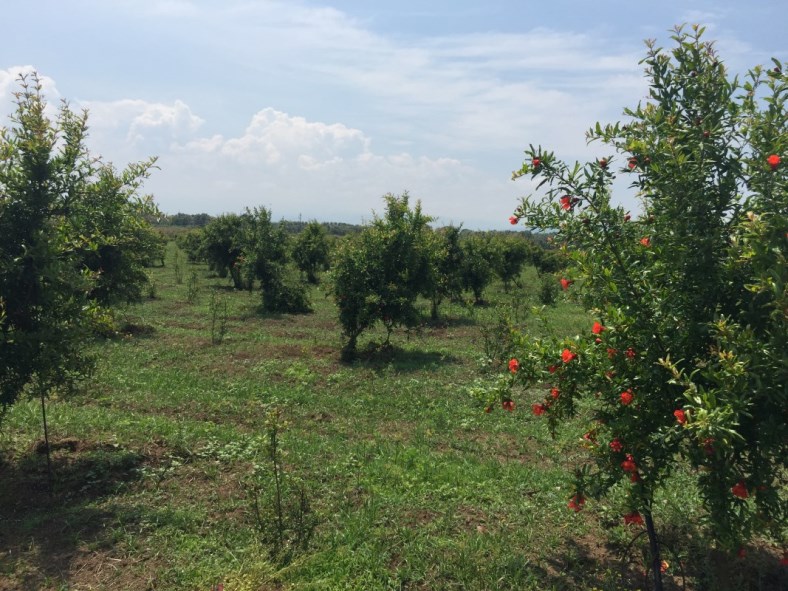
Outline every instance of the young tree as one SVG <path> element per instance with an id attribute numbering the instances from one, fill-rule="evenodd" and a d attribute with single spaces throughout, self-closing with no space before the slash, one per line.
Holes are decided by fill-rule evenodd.
<path id="1" fill-rule="evenodd" d="M 202 252 L 211 270 L 217 273 L 219 277 L 223 278 L 227 277 L 242 255 L 242 246 L 240 236 L 242 224 L 241 216 L 234 214 L 225 214 L 211 220 L 202 230 Z M 242 289 L 243 285 L 240 274 L 236 272 L 232 277 L 235 288 Z"/>
<path id="2" fill-rule="evenodd" d="M 645 524 L 649 535 L 655 588 L 661 589 L 659 540 L 656 534 L 654 494 L 679 467 L 694 470 L 714 537 L 725 548 L 736 548 L 756 532 L 771 532 L 779 541 L 786 523 L 784 488 L 788 447 L 788 368 L 785 355 L 788 348 L 788 179 L 781 157 L 788 148 L 788 80 L 779 61 L 772 70 L 754 67 L 743 84 L 729 78 L 711 43 L 702 40 L 703 30 L 694 26 L 691 33 L 677 27 L 672 51 L 666 52 L 650 41 L 645 61 L 650 90 L 648 101 L 624 112 L 631 119 L 623 125 L 597 125 L 587 135 L 624 158 L 620 173 L 629 178 L 643 200 L 643 214 L 636 219 L 611 204 L 611 183 L 615 176 L 616 155 L 584 165 L 567 166 L 548 151 L 532 147 L 518 175 L 530 174 L 549 188 L 542 199 L 525 199 L 514 213 L 527 227 L 559 231 L 554 237 L 572 261 L 564 283 L 597 319 L 580 338 L 566 340 L 518 338 L 516 357 L 509 363 L 513 384 L 548 384 L 546 397 L 532 406 L 535 415 L 545 415 L 552 428 L 576 412 L 581 397 L 594 412 L 586 438 L 594 443 L 593 463 L 576 470 L 576 491 L 569 506 L 579 511 L 586 498 L 597 498 L 619 483 L 627 490 L 626 522 Z"/>
<path id="3" fill-rule="evenodd" d="M 298 235 L 292 248 L 292 257 L 300 271 L 305 275 L 308 282 L 316 285 L 319 281 L 319 272 L 329 269 L 329 244 L 325 228 L 315 220 L 308 223 Z"/>
<path id="4" fill-rule="evenodd" d="M 393 328 L 400 325 L 415 326 L 420 319 L 415 305 L 418 294 L 429 292 L 429 283 L 432 277 L 429 217 L 422 214 L 420 202 L 411 210 L 407 192 L 403 196 L 385 195 L 386 211 L 382 218 L 375 217 L 373 223 L 357 235 L 350 237 L 339 250 L 333 272 L 335 298 L 339 309 L 340 322 L 348 341 L 343 350 L 343 358 L 349 359 L 355 356 L 358 335 L 380 320 L 387 329 L 387 344 Z"/>
<path id="5" fill-rule="evenodd" d="M 463 252 L 460 240 L 461 226 L 447 226 L 433 233 L 432 248 L 432 265 L 433 279 L 427 283 L 427 291 L 423 294 L 431 300 L 431 318 L 436 321 L 439 316 L 439 307 L 445 298 L 456 300 L 461 299 L 463 287 L 462 278 Z"/>
<path id="6" fill-rule="evenodd" d="M 502 281 L 506 292 L 510 290 L 512 283 L 519 286 L 518 280 L 525 264 L 531 258 L 532 254 L 531 245 L 521 236 L 499 236 L 494 239 L 493 246 L 498 255 L 495 259 L 496 264 L 495 272 Z"/>
<path id="7" fill-rule="evenodd" d="M 475 306 L 484 304 L 483 296 L 484 291 L 494 279 L 495 273 L 495 268 L 499 266 L 498 262 L 500 255 L 494 247 L 490 235 L 474 234 L 462 242 L 463 257 L 461 271 L 463 288 L 473 293 Z"/>
<path id="8" fill-rule="evenodd" d="M 154 161 L 133 165 L 119 174 L 110 166 L 91 157 L 86 148 L 87 113 L 76 114 L 64 104 L 55 120 L 49 120 L 37 76 L 21 79 L 11 126 L 0 131 L 0 405 L 4 409 L 15 401 L 27 387 L 43 401 L 51 389 L 67 387 L 91 365 L 84 348 L 102 306 L 138 297 L 145 276 L 141 269 L 153 247 L 146 216 L 155 212 L 149 198 L 137 196 L 139 187 Z"/>
<path id="9" fill-rule="evenodd" d="M 243 282 L 251 290 L 255 279 L 260 281 L 263 308 L 270 312 L 281 312 L 302 313 L 311 311 L 304 284 L 290 275 L 288 268 L 290 257 L 289 239 L 284 223 L 276 224 L 272 222 L 270 211 L 265 208 L 255 208 L 242 215 L 240 231 L 237 239 L 241 249 L 239 261 L 234 267 L 243 278 Z"/>

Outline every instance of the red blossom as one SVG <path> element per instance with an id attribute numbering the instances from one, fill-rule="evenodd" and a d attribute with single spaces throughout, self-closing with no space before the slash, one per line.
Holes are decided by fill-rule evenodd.
<path id="1" fill-rule="evenodd" d="M 740 498 L 744 499 L 748 498 L 749 494 L 745 483 L 743 480 L 739 480 L 731 489 L 732 494 Z"/>
<path id="2" fill-rule="evenodd" d="M 621 467 L 623 471 L 630 473 L 635 473 L 637 470 L 637 466 L 631 454 L 627 454 L 625 460 L 621 463 Z"/>
<path id="3" fill-rule="evenodd" d="M 538 158 L 533 158 L 532 161 L 532 165 L 534 168 L 535 169 L 541 166 L 541 160 Z"/>
<path id="4" fill-rule="evenodd" d="M 532 411 L 533 415 L 537 416 L 541 416 L 542 415 L 546 412 L 547 408 L 544 404 L 540 404 L 538 403 L 532 405 Z"/>
<path id="5" fill-rule="evenodd" d="M 516 358 L 513 358 L 509 361 L 508 366 L 509 370 L 511 373 L 515 373 L 519 370 L 520 364 L 519 366 L 519 362 Z"/>
<path id="6" fill-rule="evenodd" d="M 553 399 L 558 399 L 558 398 L 560 394 L 560 390 L 556 387 L 552 387 L 550 390 L 550 394 Z"/>
<path id="7" fill-rule="evenodd" d="M 597 344 L 601 344 L 602 343 L 602 339 L 598 337 L 595 339 L 595 343 Z"/>
<path id="8" fill-rule="evenodd" d="M 632 392 L 630 388 L 620 394 L 620 398 L 621 404 L 626 405 L 631 404 L 634 398 L 634 394 Z"/>
<path id="9" fill-rule="evenodd" d="M 594 431 L 590 431 L 588 432 L 587 432 L 582 436 L 584 440 L 585 440 L 591 443 L 596 443 L 595 433 Z"/>
<path id="10" fill-rule="evenodd" d="M 633 472 L 630 477 L 630 482 L 633 483 L 637 483 L 640 479 L 640 478 L 637 472 Z"/>
<path id="11" fill-rule="evenodd" d="M 554 374 L 557 370 L 559 368 L 555 365 L 552 365 L 548 367 L 548 370 L 550 374 Z"/>
<path id="12" fill-rule="evenodd" d="M 561 207 L 565 210 L 569 210 L 572 206 L 572 200 L 571 196 L 567 195 L 563 195 L 559 200 Z"/>
<path id="13" fill-rule="evenodd" d="M 607 354 L 610 359 L 612 359 L 616 356 L 617 352 L 618 351 L 614 348 L 607 348 Z"/>
<path id="14" fill-rule="evenodd" d="M 636 511 L 634 511 L 624 516 L 624 521 L 625 525 L 643 525 L 644 523 L 643 517 Z"/>
<path id="15" fill-rule="evenodd" d="M 507 411 L 510 412 L 514 411 L 515 407 L 515 402 L 511 400 L 507 400 L 502 402 L 502 408 Z"/>
<path id="16" fill-rule="evenodd" d="M 606 330 L 604 326 L 600 323 L 598 322 L 594 322 L 592 329 L 592 333 L 598 335 L 602 333 L 602 332 Z"/>
<path id="17" fill-rule="evenodd" d="M 586 501 L 582 495 L 576 494 L 570 500 L 567 507 L 578 513 L 583 507 Z"/>
<path id="18" fill-rule="evenodd" d="M 625 354 L 628 359 L 633 359 L 636 357 L 636 353 L 634 349 L 630 347 L 626 350 Z"/>
<path id="19" fill-rule="evenodd" d="M 577 358 L 577 354 L 573 352 L 567 348 L 563 350 L 562 355 L 562 361 L 565 363 L 569 363 L 573 360 Z"/>
<path id="20" fill-rule="evenodd" d="M 681 409 L 678 409 L 673 412 L 673 414 L 679 424 L 683 425 L 685 424 L 687 419 L 685 411 Z"/>
<path id="21" fill-rule="evenodd" d="M 650 242 L 650 238 L 647 236 L 640 239 L 640 244 L 645 247 L 650 247 L 651 243 Z"/>
<path id="22" fill-rule="evenodd" d="M 637 158 L 635 157 L 630 157 L 628 161 L 628 167 L 631 171 L 632 170 L 637 166 L 638 162 Z"/>
<path id="23" fill-rule="evenodd" d="M 511 225 L 516 225 L 520 219 L 516 216 L 513 215 L 509 217 L 509 221 Z"/>
<path id="24" fill-rule="evenodd" d="M 572 281 L 561 277 L 560 282 L 561 286 L 564 291 L 568 290 L 569 286 L 571 285 Z"/>
<path id="25" fill-rule="evenodd" d="M 616 438 L 617 439 L 613 439 L 608 446 L 612 449 L 611 450 L 617 453 L 621 452 L 623 449 L 623 445 L 620 440 Z"/>
<path id="26" fill-rule="evenodd" d="M 772 170 L 776 170 L 781 161 L 780 155 L 772 154 L 766 158 L 767 162 L 771 168 Z"/>

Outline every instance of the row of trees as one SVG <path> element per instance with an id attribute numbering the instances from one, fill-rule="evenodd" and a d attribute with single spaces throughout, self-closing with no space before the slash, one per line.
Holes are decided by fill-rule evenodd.
<path id="1" fill-rule="evenodd" d="M 317 285 L 321 273 L 329 269 L 343 330 L 347 338 L 345 357 L 353 357 L 359 334 L 380 321 L 390 334 L 396 326 L 412 326 L 422 321 L 415 305 L 419 295 L 431 301 L 431 319 L 438 319 L 440 305 L 446 300 L 462 301 L 464 293 L 470 293 L 476 305 L 483 303 L 484 291 L 496 277 L 501 279 L 507 292 L 518 280 L 525 264 L 534 264 L 540 273 L 551 273 L 560 268 L 562 259 L 557 251 L 548 251 L 521 235 L 473 233 L 464 236 L 460 227 L 446 227 L 434 230 L 428 225 L 433 219 L 422 213 L 420 203 L 412 207 L 407 193 L 401 196 L 385 195 L 386 212 L 360 231 L 339 239 L 329 236 L 321 223 L 309 222 L 294 238 L 289 235 L 286 224 L 272 222 L 270 212 L 264 208 L 248 210 L 242 215 L 229 214 L 214 218 L 203 229 L 179 236 L 179 243 L 191 261 L 203 260 L 221 277 L 229 277 L 236 289 L 251 289 L 258 280 L 266 311 L 301 312 L 309 310 L 304 281 Z M 294 276 L 300 271 L 301 282 Z"/>
<path id="2" fill-rule="evenodd" d="M 112 305 L 139 299 L 148 280 L 144 267 L 162 256 L 162 242 L 148 222 L 157 212 L 150 198 L 139 194 L 141 184 L 155 164 L 153 159 L 129 166 L 122 172 L 90 155 L 85 145 L 87 134 L 87 112 L 76 113 L 63 103 L 55 119 L 50 119 L 37 76 L 22 77 L 10 126 L 0 131 L 0 407 L 4 410 L 26 390 L 43 398 L 54 388 L 67 387 L 86 372 L 91 363 L 85 354 L 85 344 L 95 330 L 108 321 Z"/>

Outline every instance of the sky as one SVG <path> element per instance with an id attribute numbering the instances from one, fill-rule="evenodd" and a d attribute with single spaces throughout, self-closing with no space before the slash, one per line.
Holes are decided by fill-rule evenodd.
<path id="1" fill-rule="evenodd" d="M 439 225 L 454 223 L 470 229 L 510 229 L 508 219 L 520 198 L 535 191 L 529 179 L 510 180 L 530 144 L 543 146 L 568 162 L 611 155 L 604 145 L 585 143 L 585 131 L 597 122 L 621 121 L 623 108 L 636 106 L 648 93 L 639 60 L 645 56 L 644 39 L 652 38 L 667 48 L 675 24 L 702 24 L 732 75 L 775 58 L 788 61 L 788 7 L 785 0 L 622 2 L 618 1 L 408 0 L 384 3 L 371 0 L 0 0 L 0 122 L 8 126 L 19 73 L 38 72 L 53 110 L 64 99 L 74 110 L 89 110 L 89 149 L 118 168 L 157 155 L 157 167 L 144 186 L 164 213 L 229 213 L 260 205 L 270 209 L 274 218 L 364 223 L 383 210 L 383 194 L 408 192 Z M 636 198 L 622 189 L 615 199 L 636 211 Z"/>

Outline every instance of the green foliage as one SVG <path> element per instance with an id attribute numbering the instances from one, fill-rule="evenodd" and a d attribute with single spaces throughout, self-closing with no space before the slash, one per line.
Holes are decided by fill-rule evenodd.
<path id="1" fill-rule="evenodd" d="M 54 120 L 49 119 L 37 76 L 21 78 L 11 127 L 2 129 L 0 136 L 0 289 L 4 316 L 0 326 L 0 402 L 3 407 L 12 404 L 29 384 L 42 396 L 53 387 L 67 386 L 90 366 L 83 349 L 95 320 L 99 325 L 108 315 L 101 307 L 141 299 L 147 278 L 144 267 L 160 254 L 161 243 L 146 219 L 157 212 L 149 197 L 139 197 L 138 192 L 154 161 L 132 164 L 122 173 L 90 156 L 85 145 L 87 133 L 87 113 L 75 114 L 65 103 Z"/>
<path id="2" fill-rule="evenodd" d="M 176 243 L 179 249 L 186 253 L 187 260 L 191 263 L 201 262 L 206 260 L 205 248 L 203 238 L 203 233 L 199 230 L 193 230 L 180 234 L 176 238 Z"/>
<path id="3" fill-rule="evenodd" d="M 500 254 L 493 242 L 492 236 L 488 234 L 473 234 L 462 242 L 463 253 L 461 271 L 463 288 L 472 292 L 475 304 L 480 305 L 484 303 L 483 297 L 484 291 L 494 279 L 495 269 L 500 267 Z"/>
<path id="4" fill-rule="evenodd" d="M 649 43 L 645 62 L 651 95 L 646 102 L 624 112 L 631 118 L 625 125 L 597 125 L 587 135 L 616 154 L 585 165 L 566 166 L 551 153 L 532 147 L 519 175 L 529 174 L 548 190 L 542 199 L 526 199 L 514 214 L 530 227 L 559 230 L 555 238 L 572 261 L 567 276 L 576 281 L 570 290 L 599 320 L 573 340 L 520 338 L 512 383 L 549 384 L 544 400 L 533 407 L 535 414 L 545 414 L 553 429 L 584 404 L 593 410 L 587 438 L 593 445 L 593 463 L 576 470 L 577 499 L 604 495 L 615 485 L 626 489 L 625 511 L 642 513 L 648 524 L 656 511 L 655 494 L 682 464 L 691 465 L 707 511 L 707 524 L 722 546 L 731 549 L 758 531 L 781 539 L 786 522 L 785 477 L 788 452 L 787 404 L 788 272 L 788 176 L 779 156 L 788 149 L 787 81 L 782 63 L 772 70 L 752 69 L 743 84 L 729 78 L 712 45 L 702 40 L 702 28 L 689 33 L 678 27 L 671 52 Z M 636 220 L 611 203 L 611 183 L 618 173 L 625 175 L 643 199 L 644 214 Z M 619 155 L 624 166 L 615 170 Z"/>
<path id="5" fill-rule="evenodd" d="M 422 214 L 420 202 L 412 209 L 409 204 L 409 195 L 405 192 L 402 196 L 385 195 L 386 211 L 382 218 L 376 216 L 372 224 L 357 235 L 346 240 L 339 250 L 333 271 L 334 293 L 339 310 L 339 319 L 348 340 L 343 352 L 345 359 L 354 357 L 358 335 L 379 321 L 383 323 L 389 335 L 396 325 L 413 326 L 420 320 L 415 305 L 418 294 L 429 292 L 433 276 L 431 231 L 428 224 L 431 218 Z"/>
<path id="6" fill-rule="evenodd" d="M 518 280 L 525 264 L 534 257 L 532 254 L 534 247 L 521 236 L 504 236 L 497 236 L 493 241 L 493 247 L 498 255 L 492 259 L 496 264 L 494 271 L 499 278 L 503 281 L 505 292 L 509 291 L 512 283 L 519 285 Z"/>
<path id="7" fill-rule="evenodd" d="M 440 305 L 445 298 L 456 301 L 461 299 L 463 290 L 462 273 L 463 252 L 460 241 L 461 226 L 447 226 L 433 233 L 432 240 L 432 279 L 428 284 L 424 295 L 431 300 L 431 316 L 433 320 L 438 319 Z"/>
<path id="8" fill-rule="evenodd" d="M 330 260 L 329 256 L 330 250 L 327 232 L 323 226 L 315 220 L 306 225 L 296 238 L 292 250 L 292 257 L 299 270 L 304 273 L 308 282 L 316 285 L 319 281 L 319 272 L 328 270 Z"/>
<path id="9" fill-rule="evenodd" d="M 217 273 L 221 278 L 225 278 L 238 261 L 242 253 L 242 246 L 240 235 L 242 223 L 241 216 L 234 214 L 225 214 L 210 221 L 202 230 L 202 247 L 201 251 L 211 270 Z M 232 277 L 235 287 L 240 290 L 243 286 L 240 279 L 240 274 L 236 273 Z"/>
<path id="10" fill-rule="evenodd" d="M 253 290 L 255 279 L 260 281 L 263 309 L 270 312 L 287 312 L 300 313 L 310 311 L 310 306 L 304 285 L 292 277 L 288 270 L 290 246 L 285 224 L 274 224 L 271 219 L 271 212 L 265 208 L 254 208 L 241 215 L 228 214 L 214 219 L 203 229 L 202 244 L 200 252 L 204 252 L 210 267 L 222 278 L 229 274 L 235 288 Z"/>

